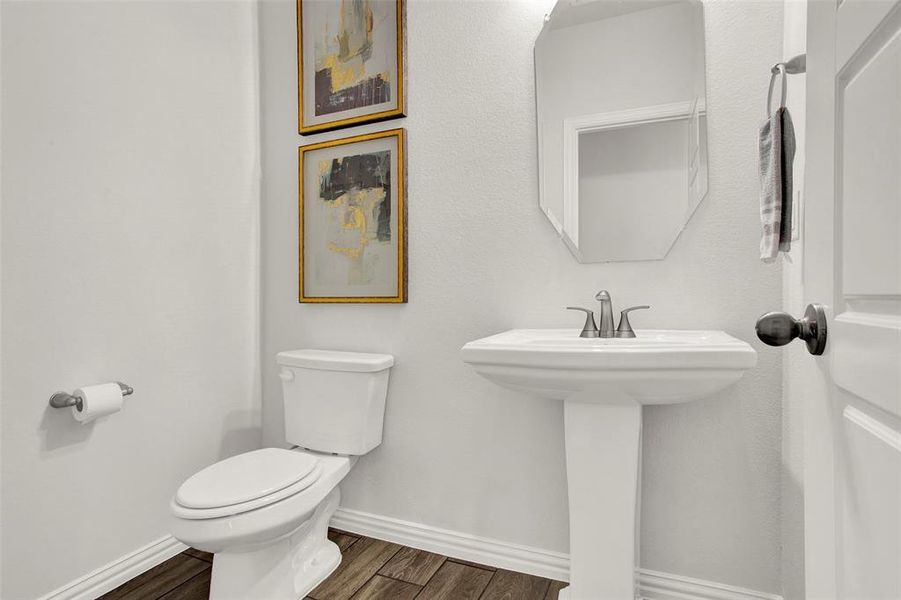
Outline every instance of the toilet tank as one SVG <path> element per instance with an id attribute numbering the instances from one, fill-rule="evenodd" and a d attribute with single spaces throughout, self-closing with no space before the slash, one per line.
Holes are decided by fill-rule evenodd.
<path id="1" fill-rule="evenodd" d="M 286 439 L 289 443 L 316 451 L 350 455 L 361 455 L 370 451 L 381 443 L 386 396 L 390 369 L 395 362 L 392 355 L 304 349 L 278 353 L 277 359 L 283 392 Z"/>

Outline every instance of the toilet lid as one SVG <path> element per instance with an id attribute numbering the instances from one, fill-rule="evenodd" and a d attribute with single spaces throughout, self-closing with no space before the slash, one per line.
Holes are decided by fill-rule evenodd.
<path id="1" fill-rule="evenodd" d="M 224 507 L 247 502 L 273 494 L 293 485 L 308 476 L 317 466 L 318 461 L 312 454 L 276 448 L 265 448 L 231 457 L 207 467 L 190 478 L 178 489 L 175 500 L 183 507 L 201 509 Z"/>

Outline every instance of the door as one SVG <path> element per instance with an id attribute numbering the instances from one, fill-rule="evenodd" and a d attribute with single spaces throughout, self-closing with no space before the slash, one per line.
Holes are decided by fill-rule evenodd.
<path id="1" fill-rule="evenodd" d="M 901 598 L 901 240 L 901 1 L 826 0 L 810 2 L 808 16 L 807 159 L 804 300 L 827 304 L 828 330 L 826 353 L 816 359 L 805 406 L 805 547 L 807 598 L 833 598 L 871 600 Z"/>

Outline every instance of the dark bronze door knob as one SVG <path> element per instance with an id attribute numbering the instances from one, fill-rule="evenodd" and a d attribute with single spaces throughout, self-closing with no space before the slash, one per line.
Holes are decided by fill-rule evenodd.
<path id="1" fill-rule="evenodd" d="M 806 308 L 804 318 L 796 319 L 789 314 L 782 312 L 770 312 L 757 319 L 756 330 L 758 338 L 766 344 L 773 346 L 782 346 L 787 344 L 797 337 L 805 341 L 809 352 L 813 355 L 822 355 L 825 349 L 827 336 L 827 330 L 825 310 L 821 304 L 810 304 Z"/>

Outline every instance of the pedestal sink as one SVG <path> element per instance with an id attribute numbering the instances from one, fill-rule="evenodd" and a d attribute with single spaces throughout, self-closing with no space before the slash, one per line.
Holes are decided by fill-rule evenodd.
<path id="1" fill-rule="evenodd" d="M 636 510 L 639 496 L 641 405 L 687 402 L 716 392 L 739 380 L 744 372 L 756 365 L 756 352 L 746 343 L 719 331 L 636 330 L 636 338 L 579 338 L 579 330 L 517 329 L 470 342 L 462 348 L 462 359 L 485 378 L 501 386 L 529 394 L 563 402 L 570 524 L 570 584 L 559 596 L 571 600 L 632 600 L 635 596 L 635 568 L 638 559 Z"/>

